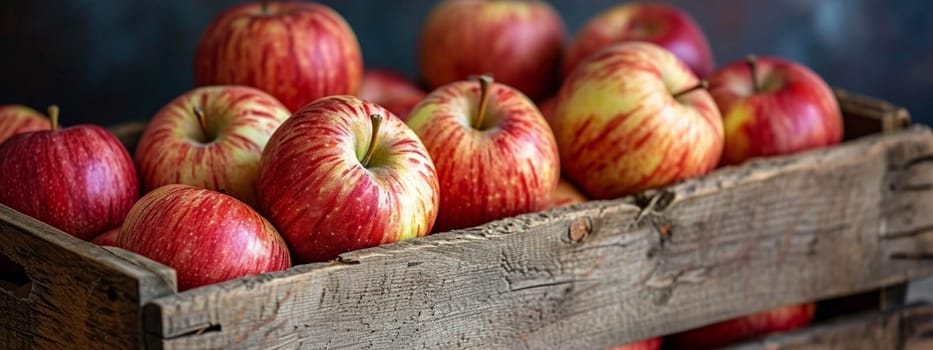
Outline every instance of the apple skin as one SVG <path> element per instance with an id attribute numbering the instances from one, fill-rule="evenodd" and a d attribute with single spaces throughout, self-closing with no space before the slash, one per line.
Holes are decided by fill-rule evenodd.
<path id="1" fill-rule="evenodd" d="M 126 150 L 116 137 L 108 131 L 96 125 L 78 125 L 68 128 L 29 132 L 16 135 L 0 145 L 0 195 L 0 202 L 24 214 L 46 223 L 83 240 L 89 240 L 96 234 L 120 225 L 130 208 L 138 197 L 138 186 L 136 173 L 132 160 Z"/>
<path id="2" fill-rule="evenodd" d="M 45 130 L 50 129 L 50 121 L 38 112 L 28 107 L 20 105 L 0 105 L 0 144 L 11 137 L 16 134 L 32 131 Z"/>
<path id="3" fill-rule="evenodd" d="M 420 137 L 436 165 L 440 184 L 440 210 L 435 228 L 437 232 L 476 226 L 490 221 L 535 211 L 542 207 L 556 187 L 560 176 L 560 163 L 553 134 L 533 102 L 517 90 L 502 84 L 493 83 L 489 86 L 487 107 L 480 128 L 474 128 L 481 94 L 480 82 L 472 81 L 460 81 L 443 86 L 430 93 L 411 113 L 408 124 Z"/>
<path id="4" fill-rule="evenodd" d="M 687 65 L 695 75 L 702 78 L 707 76 L 713 71 L 714 61 L 709 44 L 703 32 L 690 15 L 678 8 L 670 5 L 657 3 L 630 3 L 618 5 L 605 10 L 589 20 L 580 30 L 568 48 L 563 70 L 565 77 L 588 56 L 612 44 L 629 41 L 641 41 L 653 43 L 670 51 Z"/>
<path id="5" fill-rule="evenodd" d="M 116 242 L 119 231 L 119 227 L 106 231 L 92 239 L 91 242 L 96 244 L 100 246 L 117 246 Z"/>
<path id="6" fill-rule="evenodd" d="M 542 115 L 548 123 L 553 129 L 553 118 L 556 106 L 557 99 L 556 96 L 552 96 L 543 100 L 538 103 L 538 108 Z"/>
<path id="7" fill-rule="evenodd" d="M 186 185 L 173 184 L 161 187 L 140 198 L 130 211 L 117 236 L 117 246 L 142 255 L 176 269 L 179 291 L 251 275 L 287 269 L 291 264 L 288 247 L 272 225 L 248 205 L 222 193 Z"/>
<path id="8" fill-rule="evenodd" d="M 838 144 L 843 139 L 843 122 L 839 105 L 831 89 L 817 74 L 801 64 L 775 57 L 758 57 L 755 63 L 760 91 L 755 93 L 748 63 L 744 60 L 735 61 L 721 68 L 711 76 L 709 90 L 721 111 L 724 119 L 725 135 L 725 145 L 722 160 L 723 165 L 738 164 L 750 158 L 794 153 Z"/>
<path id="9" fill-rule="evenodd" d="M 702 88 L 677 98 L 672 95 L 698 85 L 698 80 L 682 62 L 665 49 L 649 43 L 629 42 L 613 45 L 592 56 L 570 75 L 559 92 L 552 122 L 565 174 L 592 199 L 613 198 L 667 185 L 682 179 L 706 174 L 717 166 L 723 148 L 723 128 L 720 114 L 712 98 Z"/>
<path id="10" fill-rule="evenodd" d="M 351 96 L 331 96 L 316 101 L 295 113 L 272 137 L 263 152 L 259 176 L 258 189 L 261 208 L 273 224 L 280 230 L 297 260 L 304 262 L 324 261 L 336 258 L 340 253 L 427 235 L 431 230 L 437 215 L 439 195 L 437 175 L 433 162 L 418 137 L 401 120 L 379 105 Z M 373 137 L 373 123 L 369 117 L 374 114 L 382 114 L 383 120 L 378 130 L 372 158 L 368 165 L 361 164 Z"/>
<path id="11" fill-rule="evenodd" d="M 362 58 L 359 45 L 353 30 L 337 12 L 322 4 L 299 2 L 268 2 L 266 11 L 260 2 L 240 5 L 229 9 L 214 19 L 202 35 L 196 49 L 194 68 L 196 85 L 244 85 L 256 87 L 271 94 L 293 111 L 321 97 L 339 94 L 356 94 L 359 87 L 363 71 Z"/>
<path id="12" fill-rule="evenodd" d="M 544 1 L 507 1 L 455 0 L 442 2 L 432 9 L 422 29 L 418 45 L 418 54 L 420 71 L 429 88 L 436 88 L 446 84 L 467 79 L 470 75 L 489 74 L 501 83 L 518 89 L 534 100 L 552 92 L 558 84 L 563 45 L 567 35 L 561 19 L 556 11 Z"/>
<path id="13" fill-rule="evenodd" d="M 571 183 L 567 179 L 561 178 L 555 190 L 548 199 L 542 206 L 541 210 L 548 210 L 569 205 L 586 202 L 587 198 Z"/>
<path id="14" fill-rule="evenodd" d="M 414 83 L 403 76 L 390 70 L 380 69 L 368 69 L 364 73 L 358 96 L 363 99 L 373 102 L 382 106 L 404 121 L 407 120 L 407 116 L 411 109 L 426 96 L 426 93 Z"/>
<path id="15" fill-rule="evenodd" d="M 270 95 L 258 89 L 242 86 L 212 86 L 197 88 L 178 97 L 158 112 L 146 127 L 136 148 L 135 158 L 143 188 L 147 192 L 167 184 L 185 184 L 224 192 L 255 207 L 257 203 L 255 189 L 261 153 L 270 136 L 291 114 L 280 102 Z M 205 128 L 201 126 L 194 108 L 202 108 Z"/>
<path id="16" fill-rule="evenodd" d="M 661 348 L 662 341 L 662 337 L 655 337 L 634 342 L 622 345 L 609 348 L 609 350 L 657 350 Z"/>
<path id="17" fill-rule="evenodd" d="M 739 342 L 748 341 L 772 333 L 788 331 L 805 327 L 812 322 L 815 310 L 815 304 L 811 303 L 787 306 L 694 329 L 668 336 L 665 342 L 669 343 L 678 349 L 715 349 Z"/>

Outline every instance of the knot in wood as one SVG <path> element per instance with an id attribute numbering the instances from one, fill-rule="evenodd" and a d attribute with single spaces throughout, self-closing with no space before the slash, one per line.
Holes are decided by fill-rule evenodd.
<path id="1" fill-rule="evenodd" d="M 568 232 L 569 234 L 569 238 L 573 241 L 580 241 L 584 239 L 589 234 L 592 229 L 592 225 L 590 217 L 582 217 L 575 220 L 570 224 Z"/>

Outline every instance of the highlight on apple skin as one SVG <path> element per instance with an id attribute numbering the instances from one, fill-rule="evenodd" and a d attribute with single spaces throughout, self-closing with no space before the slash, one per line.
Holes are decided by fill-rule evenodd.
<path id="1" fill-rule="evenodd" d="M 717 166 L 723 148 L 723 129 L 721 116 L 712 98 L 702 87 L 702 83 L 683 63 L 667 50 L 649 43 L 629 42 L 613 45 L 593 55 L 579 66 L 565 81 L 558 95 L 552 121 L 564 171 L 591 199 L 615 198 L 670 184 L 679 180 L 706 174 Z"/>
<path id="2" fill-rule="evenodd" d="M 50 108 L 50 129 L 17 134 L 0 145 L 0 202 L 24 214 L 55 227 L 80 239 L 89 240 L 96 234 L 120 225 L 130 208 L 138 197 L 138 185 L 136 172 L 132 160 L 124 147 L 112 133 L 98 126 L 89 124 L 58 128 L 58 108 L 54 106 Z"/>
<path id="3" fill-rule="evenodd" d="M 160 110 L 147 125 L 136 148 L 135 158 L 144 191 L 149 191 L 167 184 L 185 184 L 227 193 L 256 208 L 257 203 L 255 191 L 261 153 L 271 135 L 290 116 L 290 112 L 272 96 L 260 90 L 244 86 L 211 86 L 197 88 L 181 95 Z"/>
<path id="4" fill-rule="evenodd" d="M 175 269 L 179 291 L 247 276 L 286 269 L 292 265 L 288 247 L 272 225 L 252 208 L 230 196 L 214 191 L 186 185 L 174 184 L 161 187 L 143 196 L 131 209 L 117 235 L 116 243 L 118 247 L 140 254 Z"/>
<path id="5" fill-rule="evenodd" d="M 842 141 L 844 128 L 840 108 L 834 94 L 826 82 L 810 69 L 798 63 L 775 57 L 758 57 L 751 56 L 743 60 L 737 60 L 719 69 L 710 79 L 710 92 L 724 116 L 725 144 L 722 160 L 723 165 L 738 164 L 750 158 L 788 154 L 834 145 Z"/>
<path id="6" fill-rule="evenodd" d="M 321 4 L 308 2 L 255 2 L 236 6 L 224 12 L 214 19 L 203 33 L 197 46 L 194 63 L 195 81 L 197 86 L 218 85 L 245 85 L 258 88 L 271 94 L 284 104 L 292 112 L 321 97 L 340 94 L 356 94 L 363 74 L 362 56 L 358 42 L 352 29 L 342 17 L 331 8 Z"/>
<path id="7" fill-rule="evenodd" d="M 476 226 L 490 221 L 538 210 L 547 200 L 556 187 L 560 176 L 560 162 L 553 134 L 533 102 L 517 90 L 503 84 L 493 83 L 491 77 L 483 76 L 476 81 L 461 81 L 445 85 L 431 92 L 411 113 L 408 124 L 420 137 L 436 165 L 440 186 L 440 207 L 435 232 Z"/>
<path id="8" fill-rule="evenodd" d="M 518 89 L 534 100 L 553 92 L 559 82 L 559 69 L 566 32 L 563 22 L 558 13 L 545 1 L 475 0 L 448 0 L 442 2 L 432 9 L 422 28 L 418 43 L 418 64 L 422 75 L 429 88 L 437 88 L 446 84 L 467 79 L 471 75 L 488 74 L 501 83 Z"/>
<path id="9" fill-rule="evenodd" d="M 659 337 L 655 337 L 625 344 L 609 348 L 608 350 L 657 350 L 661 348 L 663 338 Z"/>
<path id="10" fill-rule="evenodd" d="M 50 121 L 38 112 L 26 106 L 9 104 L 11 105 L 0 105 L 0 144 L 11 137 L 16 134 L 32 131 L 47 130 L 50 128 Z"/>
<path id="11" fill-rule="evenodd" d="M 259 177 L 258 190 L 261 210 L 281 232 L 297 260 L 303 262 L 325 261 L 336 258 L 340 253 L 427 235 L 431 230 L 437 216 L 439 195 L 437 175 L 434 164 L 419 138 L 399 119 L 381 106 L 350 96 L 333 96 L 320 99 L 300 110 L 280 127 L 269 141 L 262 155 Z"/>
<path id="12" fill-rule="evenodd" d="M 568 48 L 563 68 L 564 77 L 568 74 L 590 55 L 612 44 L 630 41 L 642 41 L 652 43 L 667 49 L 687 65 L 694 74 L 701 78 L 709 76 L 714 69 L 714 59 L 705 34 L 689 14 L 674 6 L 660 3 L 625 3 L 607 9 L 590 19 L 580 30 Z"/>

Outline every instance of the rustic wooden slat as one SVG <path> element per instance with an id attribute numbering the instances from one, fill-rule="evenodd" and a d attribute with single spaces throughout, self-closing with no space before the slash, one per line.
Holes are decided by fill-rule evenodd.
<path id="1" fill-rule="evenodd" d="M 933 134 L 922 126 L 905 131 L 865 138 L 828 150 L 752 162 L 744 166 L 723 169 L 704 178 L 687 181 L 643 198 L 591 202 L 543 213 L 530 214 L 477 227 L 345 254 L 338 263 L 299 266 L 286 272 L 250 277 L 153 300 L 145 309 L 149 346 L 168 349 L 233 348 L 338 348 L 343 347 L 400 348 L 598 348 L 682 330 L 778 306 L 832 297 L 894 284 L 933 273 L 933 189 Z"/>
<path id="2" fill-rule="evenodd" d="M 772 336 L 727 348 L 727 350 L 756 350 L 760 349 L 775 350 L 830 350 L 834 349 L 845 350 L 872 350 L 929 349 L 933 348 L 933 336 L 930 332 L 933 328 L 933 305 L 912 305 L 883 312 L 874 312 L 842 319 L 794 332 Z"/>
<path id="3" fill-rule="evenodd" d="M 841 108 L 844 116 L 844 135 L 849 139 L 866 135 L 903 129 L 910 124 L 910 115 L 906 109 L 893 105 L 885 101 L 866 96 L 851 93 L 841 89 L 833 89 Z"/>
<path id="4" fill-rule="evenodd" d="M 24 267 L 32 284 L 19 294 L 0 289 L 0 310 L 4 313 L 0 320 L 0 349 L 34 348 L 39 349 L 112 349 L 139 348 L 143 343 L 141 321 L 141 305 L 154 297 L 170 294 L 176 290 L 174 270 L 137 255 L 115 248 L 102 248 L 75 238 L 42 223 L 28 218 L 6 206 L 0 205 L 0 252 Z"/>

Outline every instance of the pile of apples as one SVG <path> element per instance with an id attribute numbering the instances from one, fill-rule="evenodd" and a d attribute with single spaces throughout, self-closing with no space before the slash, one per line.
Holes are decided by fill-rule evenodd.
<path id="1" fill-rule="evenodd" d="M 9 104 L 0 108 L 0 202 L 79 238 L 132 250 L 176 269 L 181 290 L 244 276 L 285 269 L 296 263 L 327 261 L 347 251 L 483 224 L 489 221 L 594 199 L 618 198 L 705 174 L 720 165 L 738 164 L 750 158 L 792 153 L 839 143 L 842 137 L 842 118 L 832 91 L 818 75 L 798 63 L 776 57 L 744 58 L 714 70 L 713 55 L 702 31 L 686 12 L 664 4 L 623 4 L 598 13 L 570 41 L 559 14 L 543 1 L 450 0 L 439 3 L 426 19 L 419 40 L 419 64 L 424 87 L 388 70 L 364 69 L 359 45 L 351 26 L 334 10 L 316 3 L 250 3 L 231 8 L 214 19 L 201 37 L 194 60 L 196 87 L 167 104 L 149 122 L 132 157 L 110 132 L 93 124 L 59 128 L 57 108 L 51 108 L 47 118 L 28 108 Z"/>

